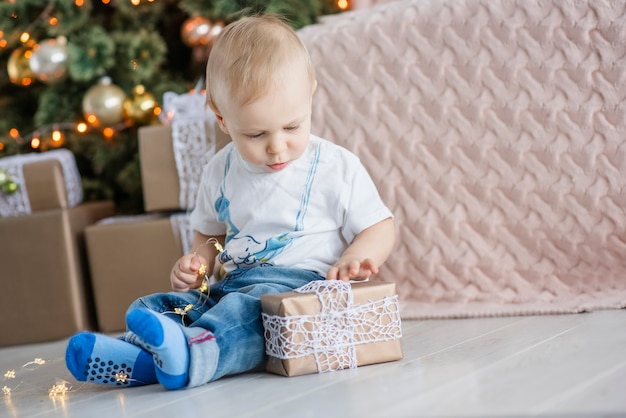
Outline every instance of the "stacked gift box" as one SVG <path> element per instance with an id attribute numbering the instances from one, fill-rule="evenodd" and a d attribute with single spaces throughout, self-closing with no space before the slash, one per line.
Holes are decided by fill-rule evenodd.
<path id="1" fill-rule="evenodd" d="M 179 257 L 192 251 L 193 234 L 189 226 L 189 214 L 193 208 L 202 169 L 210 157 L 230 140 L 217 126 L 213 114 L 206 108 L 204 95 L 191 93 L 178 96 L 167 92 L 164 103 L 164 113 L 169 116 L 159 125 L 141 127 L 138 131 L 139 152 L 145 213 L 136 216 L 114 217 L 102 220 L 86 229 L 87 247 L 99 329 L 103 332 L 124 331 L 126 309 L 137 298 L 148 294 L 170 290 L 169 277 L 171 269 Z"/>
<path id="2" fill-rule="evenodd" d="M 265 332 L 266 352 L 268 356 L 267 371 L 286 376 L 296 376 L 304 374 L 329 372 L 361 366 L 399 360 L 403 357 L 401 340 L 402 336 L 400 313 L 395 283 L 378 279 L 351 283 L 340 281 L 315 281 L 290 292 L 261 295 L 262 317 Z"/>
<path id="3" fill-rule="evenodd" d="M 58 149 L 52 151 L 13 156 L 0 159 L 0 171 L 6 179 L 11 179 L 12 188 L 0 190 L 0 275 L 2 279 L 2 290 L 0 294 L 0 328 L 2 332 L 0 346 L 40 342 L 67 337 L 78 330 L 95 328 L 96 320 L 94 314 L 84 238 L 85 228 L 99 220 L 112 215 L 114 210 L 112 201 L 83 203 L 81 180 L 73 154 L 69 150 Z"/>

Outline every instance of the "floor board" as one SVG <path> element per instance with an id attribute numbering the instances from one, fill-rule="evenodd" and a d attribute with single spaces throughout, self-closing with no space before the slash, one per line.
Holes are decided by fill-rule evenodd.
<path id="1" fill-rule="evenodd" d="M 252 373 L 226 378 L 198 388 L 169 392 L 156 385 L 130 389 L 118 389 L 76 382 L 65 369 L 63 357 L 66 341 L 15 347 L 0 348 L 0 373 L 15 371 L 15 378 L 5 377 L 0 384 L 10 389 L 10 395 L 0 395 L 0 417 L 172 417 L 177 416 L 248 417 L 405 417 L 438 416 L 471 417 L 504 416 L 626 416 L 626 310 L 608 310 L 588 314 L 415 321 L 403 321 L 403 340 L 404 360 L 337 372 L 288 378 L 265 373 Z M 47 392 L 55 383 L 64 381 L 72 387 L 65 396 L 49 397 Z M 31 363 L 40 357 L 47 362 L 41 365 Z"/>

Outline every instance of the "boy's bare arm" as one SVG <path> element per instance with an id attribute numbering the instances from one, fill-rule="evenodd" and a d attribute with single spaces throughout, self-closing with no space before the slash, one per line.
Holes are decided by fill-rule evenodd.
<path id="1" fill-rule="evenodd" d="M 392 217 L 384 220 L 364 230 L 356 236 L 353 241 L 344 252 L 339 260 L 327 271 L 327 280 L 339 280 L 364 279 L 378 272 L 378 268 L 385 262 L 390 253 L 395 241 L 395 229 Z"/>

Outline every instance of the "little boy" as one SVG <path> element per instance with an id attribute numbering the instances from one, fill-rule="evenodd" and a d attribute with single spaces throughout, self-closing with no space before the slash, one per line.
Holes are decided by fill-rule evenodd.
<path id="1" fill-rule="evenodd" d="M 173 292 L 149 295 L 134 302 L 126 313 L 127 331 L 121 339 L 85 332 L 71 337 L 66 352 L 66 365 L 76 379 L 120 386 L 136 386 L 158 382 L 168 389 L 194 387 L 225 376 L 261 368 L 265 360 L 260 295 L 290 291 L 314 280 L 339 280 L 364 279 L 376 273 L 389 254 L 395 239 L 392 215 L 380 198 L 375 186 L 356 156 L 346 150 L 310 133 L 313 94 L 317 85 L 308 52 L 295 32 L 277 17 L 267 15 L 243 18 L 227 26 L 213 47 L 207 65 L 207 104 L 215 113 L 220 127 L 233 141 L 214 156 L 204 169 L 195 208 L 190 216 L 196 251 L 180 258 L 173 267 L 170 278 Z M 214 272 L 220 280 L 211 286 L 208 298 L 198 290 L 202 283 L 201 267 Z"/>

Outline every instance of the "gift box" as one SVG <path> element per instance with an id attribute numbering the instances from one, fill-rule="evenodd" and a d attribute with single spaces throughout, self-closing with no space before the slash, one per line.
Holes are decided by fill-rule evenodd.
<path id="1" fill-rule="evenodd" d="M 212 155 L 230 141 L 230 137 L 224 134 L 215 123 L 200 121 L 190 121 L 184 124 L 174 124 L 170 126 L 151 126 L 141 127 L 138 132 L 140 165 L 142 178 L 144 205 L 145 212 L 175 211 L 192 209 L 195 204 L 195 199 L 203 167 Z"/>
<path id="2" fill-rule="evenodd" d="M 45 152 L 11 156 L 0 159 L 0 170 L 4 171 L 18 186 L 16 191 L 9 194 L 0 191 L 0 217 L 6 217 L 30 214 L 41 211 L 74 207 L 82 202 L 82 186 L 74 155 L 64 148 Z"/>
<path id="3" fill-rule="evenodd" d="M 64 338 L 82 329 L 94 329 L 94 315 L 89 281 L 84 238 L 84 228 L 100 219 L 111 216 L 114 210 L 113 202 L 89 202 L 72 208 L 33 213 L 32 215 L 0 218 L 0 273 L 2 280 L 2 290 L 0 294 L 0 330 L 0 346 L 42 342 Z"/>
<path id="4" fill-rule="evenodd" d="M 103 220 L 87 228 L 86 233 L 87 249 L 99 331 L 105 332 L 123 331 L 125 327 L 125 313 L 130 304 L 139 297 L 158 292 L 171 291 L 169 279 L 172 266 L 183 254 L 188 252 L 192 240 L 187 214 L 177 214 L 168 216 L 163 214 L 149 214 L 125 217 L 115 217 Z"/>
<path id="5" fill-rule="evenodd" d="M 270 372 L 286 376 L 325 372 L 384 362 L 399 360 L 402 356 L 400 316 L 395 284 L 378 280 L 352 283 L 320 280 L 290 292 L 261 296 L 263 321 L 268 359 L 266 368 Z"/>

